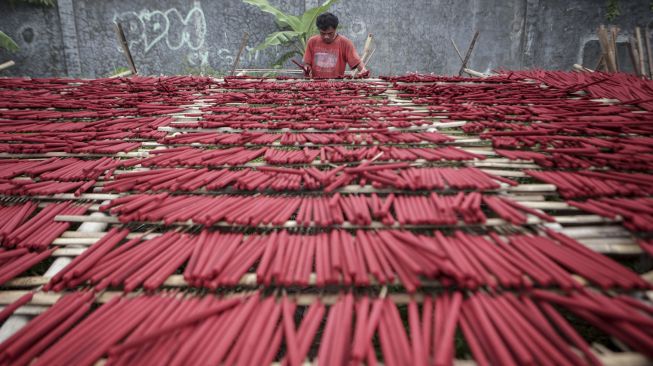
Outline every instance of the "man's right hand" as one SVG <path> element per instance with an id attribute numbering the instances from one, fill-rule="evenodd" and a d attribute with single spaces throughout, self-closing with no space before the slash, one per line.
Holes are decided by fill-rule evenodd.
<path id="1" fill-rule="evenodd" d="M 366 68 L 364 67 L 360 69 L 357 69 L 357 74 L 353 77 L 357 79 L 362 78 L 368 78 L 370 74 L 369 70 Z"/>
<path id="2" fill-rule="evenodd" d="M 307 77 L 311 77 L 312 73 L 312 70 L 311 65 L 307 64 L 305 64 L 303 68 L 304 72 L 304 76 Z"/>

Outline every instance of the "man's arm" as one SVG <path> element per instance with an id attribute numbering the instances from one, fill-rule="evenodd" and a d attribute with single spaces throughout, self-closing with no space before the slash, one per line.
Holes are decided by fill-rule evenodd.
<path id="1" fill-rule="evenodd" d="M 356 67 L 357 71 L 358 69 L 357 77 L 365 78 L 369 76 L 369 71 L 365 66 L 363 62 L 361 61 Z"/>
<path id="2" fill-rule="evenodd" d="M 303 70 L 304 74 L 306 77 L 310 76 L 312 70 L 311 69 L 310 65 L 307 64 L 305 65 L 299 63 L 293 59 L 291 59 L 292 62 Z"/>
<path id="3" fill-rule="evenodd" d="M 305 78 L 306 77 L 312 77 L 312 64 L 314 56 L 313 53 L 313 45 L 311 41 L 307 42 L 307 43 L 303 59 L 304 67 L 303 66 Z"/>

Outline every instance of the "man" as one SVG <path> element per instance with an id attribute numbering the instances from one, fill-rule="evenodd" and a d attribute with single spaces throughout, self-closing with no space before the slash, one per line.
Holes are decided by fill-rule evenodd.
<path id="1" fill-rule="evenodd" d="M 336 32 L 339 22 L 337 17 L 331 13 L 326 12 L 318 16 L 316 20 L 316 24 L 320 34 L 312 37 L 308 40 L 303 61 L 306 75 L 316 78 L 343 78 L 347 64 L 352 70 L 356 68 L 359 72 L 358 76 L 363 77 L 369 76 L 369 72 L 359 57 L 353 44 L 350 40 Z"/>

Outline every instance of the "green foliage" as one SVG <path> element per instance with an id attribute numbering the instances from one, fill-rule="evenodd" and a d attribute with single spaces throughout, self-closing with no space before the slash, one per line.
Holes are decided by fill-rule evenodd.
<path id="1" fill-rule="evenodd" d="M 116 67 L 109 75 L 110 77 L 130 71 L 131 70 L 127 67 Z"/>
<path id="2" fill-rule="evenodd" d="M 284 63 L 291 59 L 293 57 L 297 54 L 300 54 L 303 58 L 303 52 L 300 53 L 300 52 L 296 50 L 292 50 L 287 52 L 277 59 L 272 65 L 273 68 L 282 68 Z"/>
<path id="3" fill-rule="evenodd" d="M 612 21 L 616 19 L 621 14 L 619 6 L 619 0 L 607 0 L 606 18 L 608 21 Z"/>
<path id="4" fill-rule="evenodd" d="M 13 39 L 6 34 L 0 30 L 0 49 L 5 49 L 11 52 L 15 52 L 20 48 Z M 56 0 L 19 0 L 21 2 L 33 5 L 44 6 L 50 7 L 56 5 Z"/>
<path id="5" fill-rule="evenodd" d="M 285 13 L 269 4 L 268 0 L 241 0 L 245 3 L 256 6 L 262 11 L 274 15 L 279 31 L 269 34 L 264 41 L 255 48 L 253 52 L 276 46 L 290 47 L 294 48 L 284 54 L 273 63 L 273 67 L 280 68 L 284 63 L 295 55 L 299 55 L 303 57 L 307 42 L 309 38 L 318 32 L 315 23 L 317 16 L 322 13 L 328 11 L 331 6 L 339 0 L 326 0 L 322 5 L 306 10 L 301 16 L 297 16 Z"/>
<path id="6" fill-rule="evenodd" d="M 19 2 L 25 3 L 33 5 L 44 6 L 48 7 L 55 6 L 56 4 L 56 0 L 20 0 Z"/>
<path id="7" fill-rule="evenodd" d="M 612 21 L 621 15 L 621 11 L 619 7 L 619 0 L 607 0 L 606 13 L 605 17 L 608 21 Z M 653 13 L 653 0 L 649 0 L 649 8 Z"/>
<path id="8" fill-rule="evenodd" d="M 0 32 L 0 48 L 5 49 L 11 52 L 16 52 L 19 48 L 17 44 L 8 35 L 1 31 Z"/>
<path id="9" fill-rule="evenodd" d="M 272 46 L 284 45 L 292 43 L 296 39 L 301 35 L 301 32 L 293 31 L 278 31 L 267 36 L 263 43 L 257 46 L 253 51 L 259 51 Z"/>

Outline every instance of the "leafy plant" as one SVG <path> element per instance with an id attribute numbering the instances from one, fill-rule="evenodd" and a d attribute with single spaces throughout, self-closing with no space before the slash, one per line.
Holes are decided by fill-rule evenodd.
<path id="1" fill-rule="evenodd" d="M 57 5 L 56 4 L 56 0 L 12 0 L 11 3 L 14 3 L 19 2 L 28 4 L 33 5 L 49 7 Z"/>
<path id="2" fill-rule="evenodd" d="M 18 46 L 13 39 L 6 34 L 4 32 L 0 31 L 0 48 L 5 49 L 11 52 L 16 52 L 19 48 Z"/>
<path id="3" fill-rule="evenodd" d="M 294 48 L 284 54 L 273 63 L 273 67 L 278 68 L 282 66 L 285 62 L 296 55 L 299 55 L 303 57 L 308 39 L 312 36 L 318 33 L 315 23 L 317 16 L 326 11 L 339 0 L 326 0 L 322 5 L 306 10 L 300 17 L 285 13 L 269 4 L 268 0 L 241 0 L 245 3 L 256 6 L 262 11 L 273 15 L 279 30 L 268 35 L 264 41 L 251 51 L 253 52 L 258 51 L 275 46 L 284 46 Z"/>
<path id="4" fill-rule="evenodd" d="M 15 41 L 4 32 L 0 31 L 0 48 L 5 49 L 11 52 L 16 52 L 19 48 Z M 19 0 L 21 2 L 33 5 L 44 6 L 48 7 L 56 5 L 56 0 Z"/>
<path id="5" fill-rule="evenodd" d="M 607 0 L 606 18 L 608 21 L 612 21 L 618 17 L 621 13 L 619 6 L 619 1 L 617 0 Z"/>

